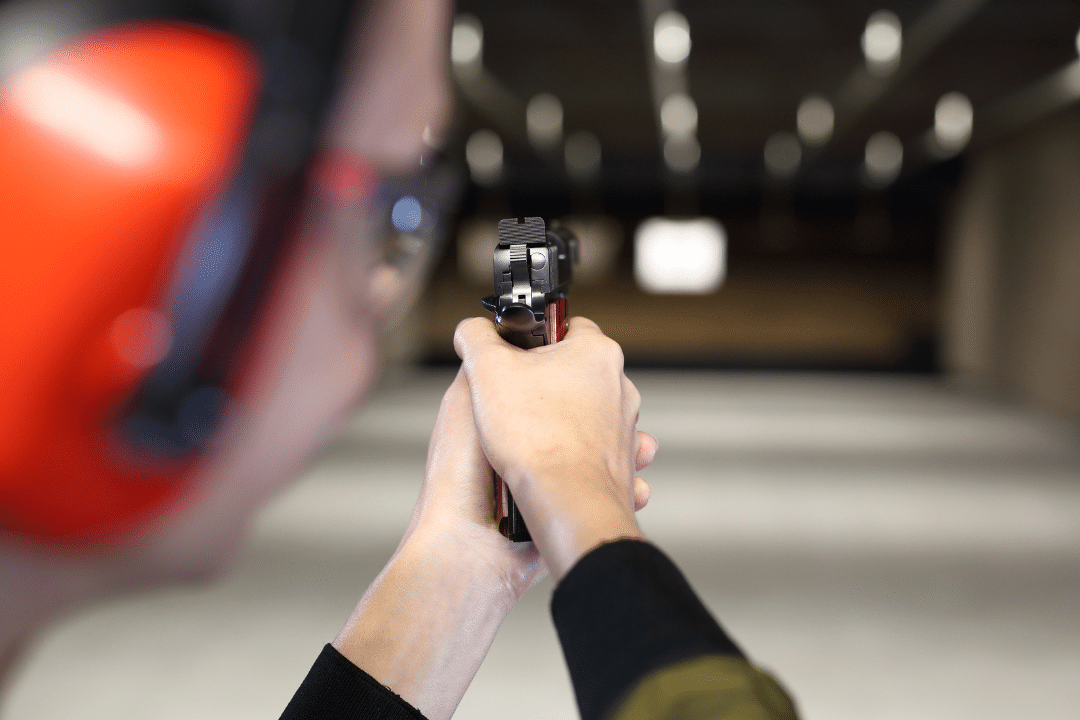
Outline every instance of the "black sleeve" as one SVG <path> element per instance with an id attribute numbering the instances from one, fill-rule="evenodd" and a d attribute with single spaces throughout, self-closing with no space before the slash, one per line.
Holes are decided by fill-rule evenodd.
<path id="1" fill-rule="evenodd" d="M 353 664 L 329 644 L 327 644 L 281 716 L 281 720 L 426 720 L 421 713 L 358 667 Z"/>
<path id="2" fill-rule="evenodd" d="M 552 598 L 552 614 L 567 663 L 583 720 L 599 720 L 647 674 L 681 661 L 705 655 L 719 655 L 745 659 L 741 651 L 714 620 L 675 565 L 655 546 L 636 540 L 624 540 L 600 546 L 582 558 L 560 582 Z"/>

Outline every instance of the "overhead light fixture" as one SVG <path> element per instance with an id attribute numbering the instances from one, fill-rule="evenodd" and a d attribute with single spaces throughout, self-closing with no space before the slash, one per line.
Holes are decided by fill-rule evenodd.
<path id="1" fill-rule="evenodd" d="M 880 131 L 871 136 L 868 140 L 865 148 L 864 167 L 865 176 L 869 184 L 879 187 L 884 187 L 894 181 L 900 172 L 903 160 L 903 144 L 895 134 L 888 131 Z"/>
<path id="2" fill-rule="evenodd" d="M 778 131 L 769 136 L 764 147 L 764 161 L 769 175 L 778 180 L 785 180 L 789 179 L 797 174 L 801 163 L 802 148 L 797 137 L 792 133 L 785 131 Z"/>
<path id="3" fill-rule="evenodd" d="M 664 141 L 663 152 L 665 163 L 671 170 L 677 173 L 688 173 L 694 170 L 700 162 L 701 148 L 696 138 L 692 135 L 684 136 L 670 136 Z"/>
<path id="4" fill-rule="evenodd" d="M 557 97 L 549 93 L 539 93 L 531 98 L 526 107 L 526 121 L 528 138 L 533 146 L 540 150 L 550 150 L 558 146 L 562 140 L 563 126 L 563 106 Z"/>
<path id="5" fill-rule="evenodd" d="M 971 138 L 973 126 L 973 109 L 968 97 L 955 91 L 941 97 L 936 104 L 934 118 L 934 138 L 939 148 L 946 154 L 954 154 L 963 149 Z"/>
<path id="6" fill-rule="evenodd" d="M 887 10 L 881 10 L 871 14 L 861 39 L 861 43 L 868 70 L 876 76 L 883 77 L 891 73 L 899 64 L 902 45 L 902 27 L 897 14 Z"/>
<path id="7" fill-rule="evenodd" d="M 456 16 L 454 20 L 451 36 L 451 60 L 455 71 L 466 76 L 478 74 L 482 66 L 483 36 L 483 28 L 478 18 L 470 14 L 463 13 Z"/>
<path id="8" fill-rule="evenodd" d="M 810 94 L 803 99 L 798 108 L 796 121 L 798 134 L 802 141 L 808 145 L 814 147 L 822 146 L 830 140 L 833 132 L 835 119 L 833 107 L 830 101 L 821 94 Z"/>
<path id="9" fill-rule="evenodd" d="M 501 139 L 494 131 L 487 129 L 480 129 L 471 134 L 466 143 L 466 159 L 472 179 L 480 185 L 492 185 L 500 179 L 503 167 L 503 147 Z"/>
<path id="10" fill-rule="evenodd" d="M 711 218 L 676 219 L 654 217 L 644 221 L 636 229 L 634 243 L 634 266 L 636 283 L 644 290 L 653 293 L 678 294 L 707 294 L 719 288 L 725 275 L 726 251 L 726 232 L 719 222 Z"/>
<path id="11" fill-rule="evenodd" d="M 567 137 L 564 146 L 564 154 L 565 164 L 568 174 L 575 180 L 581 182 L 587 182 L 596 178 L 599 174 L 601 167 L 601 145 L 597 136 L 591 132 L 582 130 L 573 133 Z"/>
<path id="12" fill-rule="evenodd" d="M 668 10 L 659 15 L 654 24 L 653 40 L 654 52 L 657 58 L 664 63 L 677 64 L 684 62 L 688 57 L 691 47 L 691 41 L 688 22 L 684 15 L 674 10 Z"/>
<path id="13" fill-rule="evenodd" d="M 696 133 L 698 118 L 698 112 L 696 104 L 686 93 L 678 92 L 670 94 L 662 103 L 660 110 L 661 125 L 665 135 L 678 136 L 687 136 Z"/>

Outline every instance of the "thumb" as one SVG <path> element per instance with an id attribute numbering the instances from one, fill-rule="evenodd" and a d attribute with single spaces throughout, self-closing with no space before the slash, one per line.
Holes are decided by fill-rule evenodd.
<path id="1" fill-rule="evenodd" d="M 453 341 L 455 352 L 463 362 L 467 373 L 477 356 L 494 347 L 507 347 L 507 343 L 497 334 L 494 323 L 490 318 L 474 317 L 460 321 L 456 328 Z"/>

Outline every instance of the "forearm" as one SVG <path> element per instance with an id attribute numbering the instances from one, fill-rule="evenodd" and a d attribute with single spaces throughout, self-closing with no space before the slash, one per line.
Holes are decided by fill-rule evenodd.
<path id="1" fill-rule="evenodd" d="M 488 556 L 474 548 L 447 545 L 448 532 L 438 537 L 420 527 L 406 539 L 362 599 L 333 645 L 347 658 L 433 720 L 451 717 L 482 661 L 502 621 L 515 604 L 520 592 L 511 578 L 501 577 L 498 568 L 488 560 L 469 560 Z M 475 542 L 491 542 L 491 537 L 477 534 Z"/>
<path id="2" fill-rule="evenodd" d="M 795 712 L 790 699 L 776 681 L 747 662 L 742 653 L 712 617 L 675 565 L 653 546 L 638 541 L 606 545 L 585 556 L 557 588 L 552 603 L 552 611 L 583 719 L 653 717 L 674 717 L 674 708 L 683 708 L 678 717 L 719 719 L 756 718 L 775 720 L 794 720 Z"/>

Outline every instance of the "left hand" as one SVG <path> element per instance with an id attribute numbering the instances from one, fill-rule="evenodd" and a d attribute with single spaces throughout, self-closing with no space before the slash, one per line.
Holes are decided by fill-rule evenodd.
<path id="1" fill-rule="evenodd" d="M 538 552 L 532 543 L 512 543 L 499 534 L 494 517 L 494 495 L 493 472 L 483 452 L 473 418 L 470 396 L 463 372 L 459 372 L 443 398 L 429 446 L 425 477 L 403 544 L 416 537 L 429 538 L 441 545 L 452 545 L 457 557 L 481 561 L 510 593 L 514 602 L 528 589 L 545 577 L 547 572 Z"/>

